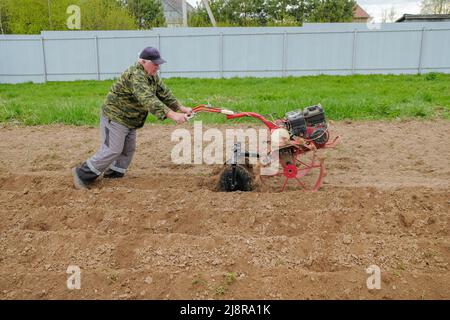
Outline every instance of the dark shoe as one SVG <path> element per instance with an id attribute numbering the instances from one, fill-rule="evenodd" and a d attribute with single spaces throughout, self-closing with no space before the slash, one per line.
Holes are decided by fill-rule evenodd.
<path id="1" fill-rule="evenodd" d="M 97 174 L 91 170 L 88 164 L 88 161 L 86 161 L 83 163 L 78 167 L 72 169 L 72 173 L 74 180 L 74 184 L 75 188 L 80 189 L 89 189 L 89 186 L 97 179 L 100 174 L 101 173 Z"/>
<path id="2" fill-rule="evenodd" d="M 75 188 L 81 190 L 85 189 L 83 190 L 89 189 L 88 185 L 81 179 L 77 173 L 76 168 L 75 166 L 74 168 L 72 168 L 73 183 Z"/>
<path id="3" fill-rule="evenodd" d="M 124 173 L 122 173 L 115 171 L 111 169 L 108 169 L 103 175 L 103 177 L 109 179 L 113 179 L 122 178 L 124 175 Z"/>

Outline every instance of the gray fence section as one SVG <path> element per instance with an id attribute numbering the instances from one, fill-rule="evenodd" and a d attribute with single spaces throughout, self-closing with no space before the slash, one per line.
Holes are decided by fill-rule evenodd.
<path id="1" fill-rule="evenodd" d="M 302 27 L 284 28 L 157 28 L 150 31 L 91 31 L 43 32 L 37 36 L 0 35 L 0 83 L 88 80 L 102 80 L 116 77 L 137 59 L 139 51 L 146 46 L 157 46 L 168 63 L 161 66 L 162 77 L 200 77 L 204 78 L 237 77 L 276 77 L 327 74 L 343 75 L 356 74 L 409 74 L 436 71 L 450 74 L 450 23 L 446 22 L 431 23 L 401 23 L 381 25 L 374 29 L 362 24 L 306 24 Z"/>

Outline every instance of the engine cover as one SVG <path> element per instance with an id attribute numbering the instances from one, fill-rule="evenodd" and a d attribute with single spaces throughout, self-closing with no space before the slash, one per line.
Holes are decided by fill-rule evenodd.
<path id="1" fill-rule="evenodd" d="M 321 124 L 325 123 L 325 114 L 321 104 L 313 106 L 307 107 L 303 110 L 303 113 L 307 126 L 316 126 L 317 124 Z"/>
<path id="2" fill-rule="evenodd" d="M 285 116 L 287 123 L 288 129 L 291 135 L 296 136 L 302 136 L 306 133 L 307 127 L 306 121 L 302 110 L 294 110 L 296 111 L 291 111 L 286 113 Z"/>

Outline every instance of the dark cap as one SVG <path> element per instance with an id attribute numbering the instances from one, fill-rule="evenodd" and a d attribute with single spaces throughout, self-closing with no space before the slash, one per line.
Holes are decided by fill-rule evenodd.
<path id="1" fill-rule="evenodd" d="M 154 63 L 159 65 L 164 63 L 167 62 L 163 59 L 161 57 L 159 52 L 156 48 L 152 47 L 147 47 L 140 53 L 139 58 L 147 60 L 151 60 Z"/>

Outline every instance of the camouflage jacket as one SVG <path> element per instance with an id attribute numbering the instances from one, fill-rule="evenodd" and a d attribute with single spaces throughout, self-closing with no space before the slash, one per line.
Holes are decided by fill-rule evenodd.
<path id="1" fill-rule="evenodd" d="M 136 64 L 127 69 L 113 85 L 108 94 L 102 107 L 103 114 L 109 119 L 124 125 L 129 128 L 141 128 L 144 124 L 149 111 L 156 117 L 161 120 L 165 119 L 167 114 L 170 110 L 179 111 L 180 104 L 169 89 L 164 84 L 158 75 L 152 76 L 148 75 L 140 64 Z"/>

